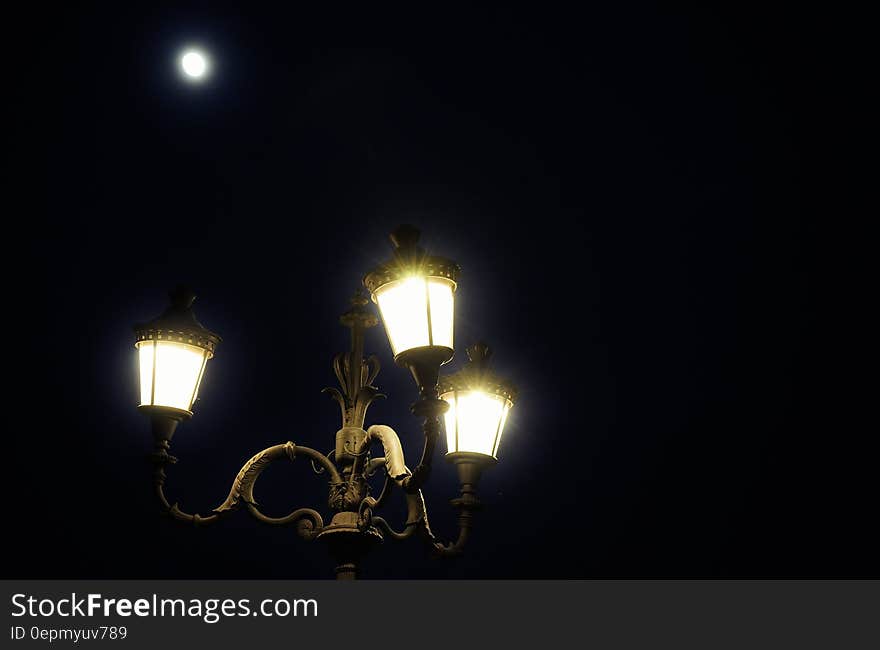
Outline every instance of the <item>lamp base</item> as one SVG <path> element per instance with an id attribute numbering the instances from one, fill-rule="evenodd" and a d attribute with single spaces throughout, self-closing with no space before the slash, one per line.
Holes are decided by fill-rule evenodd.
<path id="1" fill-rule="evenodd" d="M 439 380 L 439 368 L 454 357 L 454 351 L 450 348 L 438 346 L 424 346 L 408 349 L 394 357 L 395 364 L 409 369 L 417 385 L 422 399 L 437 398 L 437 387 Z"/>
<path id="2" fill-rule="evenodd" d="M 151 422 L 151 426 L 154 438 L 157 443 L 161 441 L 170 442 L 180 422 L 191 418 L 193 414 L 189 411 L 170 407 L 147 405 L 140 405 L 138 410 L 150 416 Z"/>
<path id="3" fill-rule="evenodd" d="M 340 512 L 335 514 L 330 524 L 323 528 L 316 538 L 326 544 L 331 555 L 337 563 L 336 570 L 336 579 L 341 580 L 352 580 L 357 578 L 358 567 L 364 557 L 374 545 L 382 541 L 382 536 L 374 527 L 370 526 L 362 530 L 358 524 L 359 518 L 357 512 Z"/>
<path id="4" fill-rule="evenodd" d="M 480 453 L 459 451 L 448 453 L 445 457 L 447 461 L 456 465 L 462 494 L 475 494 L 477 485 L 482 474 L 483 470 L 496 464 L 498 460 L 492 456 Z"/>

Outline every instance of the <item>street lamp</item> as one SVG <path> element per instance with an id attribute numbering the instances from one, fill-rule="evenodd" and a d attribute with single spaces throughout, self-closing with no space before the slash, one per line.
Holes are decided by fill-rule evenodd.
<path id="1" fill-rule="evenodd" d="M 441 398 L 450 404 L 450 410 L 446 413 L 447 459 L 453 460 L 459 454 L 476 454 L 485 457 L 491 461 L 497 460 L 498 449 L 507 417 L 516 395 L 516 390 L 511 384 L 497 375 L 489 368 L 490 348 L 483 343 L 477 343 L 467 349 L 469 362 L 458 372 L 442 378 L 440 384 Z"/>
<path id="2" fill-rule="evenodd" d="M 136 340 L 135 346 L 138 352 L 140 383 L 140 410 L 152 416 L 154 431 L 159 427 L 163 436 L 170 440 L 179 421 L 192 417 L 192 406 L 196 399 L 207 363 L 213 357 L 214 351 L 221 339 L 218 335 L 205 328 L 195 317 L 192 310 L 195 294 L 183 287 L 178 287 L 169 294 L 171 305 L 157 318 L 147 323 L 135 326 Z"/>
<path id="3" fill-rule="evenodd" d="M 487 369 L 488 347 L 479 344 L 469 349 L 470 362 L 459 372 L 443 379 L 441 399 L 438 370 L 453 357 L 454 292 L 460 268 L 450 260 L 426 254 L 417 244 L 419 231 L 404 225 L 393 232 L 394 258 L 366 275 L 364 283 L 381 314 L 396 363 L 411 370 L 420 395 L 410 410 L 423 419 L 424 447 L 420 461 L 411 472 L 405 463 L 402 444 L 395 430 L 380 423 L 364 428 L 367 409 L 381 395 L 373 383 L 381 367 L 376 356 L 364 357 L 364 331 L 379 324 L 366 295 L 356 292 L 350 309 L 340 317 L 340 323 L 351 330 L 351 351 L 337 355 L 332 363 L 340 388 L 324 388 L 339 404 L 343 426 L 336 432 L 334 449 L 328 455 L 287 441 L 256 453 L 240 469 L 225 500 L 207 516 L 186 513 L 165 498 L 166 467 L 178 460 L 169 454 L 170 441 L 179 423 L 190 418 L 202 378 L 221 338 L 201 325 L 192 313 L 194 294 L 182 288 L 171 292 L 171 306 L 157 319 L 135 327 L 140 381 L 140 410 L 151 417 L 154 440 L 154 485 L 162 510 L 177 520 L 200 525 L 209 524 L 244 506 L 260 522 L 277 525 L 294 525 L 302 538 L 324 542 L 337 561 L 336 578 L 354 578 L 363 555 L 375 544 L 388 537 L 401 541 L 419 533 L 438 557 L 459 555 L 466 541 L 479 503 L 474 492 L 481 471 L 496 460 L 498 444 L 515 392 Z M 316 473 L 325 475 L 329 485 L 328 505 L 333 514 L 328 525 L 316 509 L 302 507 L 280 518 L 263 514 L 254 498 L 254 485 L 261 472 L 273 461 L 307 457 Z M 438 543 L 429 526 L 422 490 L 430 472 L 435 443 L 440 434 L 444 412 L 447 420 L 448 459 L 458 466 L 462 495 L 450 502 L 459 512 L 459 536 L 453 544 Z M 374 514 L 385 505 L 395 486 L 403 490 L 407 503 L 407 519 L 402 531 L 395 530 L 385 519 Z M 378 497 L 372 497 L 368 479 L 383 469 L 386 477 Z M 373 448 L 382 448 L 374 457 Z"/>
<path id="4" fill-rule="evenodd" d="M 364 284 L 379 308 L 396 363 L 412 371 L 423 399 L 437 398 L 436 391 L 439 368 L 453 358 L 454 293 L 460 269 L 457 264 L 445 258 L 429 255 L 418 245 L 419 231 L 411 226 L 400 226 L 390 236 L 395 247 L 393 258 L 374 269 L 364 277 Z"/>
<path id="5" fill-rule="evenodd" d="M 491 350 L 485 343 L 477 343 L 467 348 L 468 361 L 462 369 L 440 380 L 441 398 L 451 405 L 446 413 L 447 461 L 457 466 L 461 495 L 451 503 L 458 510 L 459 540 L 451 547 L 446 548 L 449 553 L 459 552 L 466 541 L 472 524 L 473 514 L 482 505 L 476 496 L 477 484 L 484 469 L 496 463 L 501 436 L 516 395 L 516 390 L 514 386 L 494 373 L 489 367 Z"/>

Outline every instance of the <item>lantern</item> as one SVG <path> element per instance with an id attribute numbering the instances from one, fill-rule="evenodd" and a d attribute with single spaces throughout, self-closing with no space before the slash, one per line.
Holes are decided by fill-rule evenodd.
<path id="1" fill-rule="evenodd" d="M 470 361 L 458 372 L 442 378 L 440 382 L 441 398 L 450 405 L 445 415 L 448 457 L 453 462 L 457 456 L 484 456 L 487 461 L 492 462 L 496 459 L 504 428 L 515 397 L 515 388 L 487 368 L 491 350 L 484 344 L 476 344 L 466 349 Z"/>
<path id="2" fill-rule="evenodd" d="M 192 416 L 192 410 L 208 361 L 212 358 L 220 337 L 200 324 L 192 312 L 192 304 L 196 295 L 183 287 L 170 292 L 171 305 L 161 316 L 145 324 L 135 326 L 140 382 L 140 409 L 153 416 L 160 416 L 178 421 Z"/>
<path id="3" fill-rule="evenodd" d="M 411 226 L 401 226 L 390 235 L 395 248 L 394 258 L 371 271 L 363 280 L 380 312 L 396 363 L 411 370 L 421 391 L 426 394 L 435 391 L 440 367 L 452 359 L 454 335 L 454 296 L 459 266 L 448 259 L 427 254 L 417 244 L 420 232 Z"/>

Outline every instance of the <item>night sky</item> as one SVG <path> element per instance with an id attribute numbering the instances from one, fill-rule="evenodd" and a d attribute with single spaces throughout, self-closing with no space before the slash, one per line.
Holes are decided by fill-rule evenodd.
<path id="1" fill-rule="evenodd" d="M 485 505 L 464 559 L 433 561 L 418 542 L 385 542 L 364 564 L 363 577 L 481 578 L 846 576 L 877 575 L 876 492 L 865 428 L 846 425 L 837 349 L 826 327 L 824 231 L 808 178 L 822 141 L 824 45 L 802 14 L 631 6 L 576 13 L 476 8 L 318 9 L 314 3 L 237 7 L 116 3 L 64 9 L 43 17 L 14 102 L 24 117 L 7 126 L 27 197 L 27 210 L 6 216 L 6 251 L 25 260 L 6 274 L 17 391 L 6 412 L 7 497 L 3 514 L 6 577 L 156 578 L 330 578 L 333 563 L 324 549 L 239 512 L 216 526 L 196 530 L 162 518 L 152 494 L 149 421 L 139 414 L 133 326 L 163 311 L 167 289 L 182 281 L 197 290 L 196 315 L 224 338 L 203 382 L 195 417 L 174 436 L 167 494 L 185 510 L 206 514 L 223 500 L 240 465 L 259 449 L 288 440 L 328 452 L 340 423 L 338 406 L 319 390 L 336 384 L 329 362 L 349 341 L 337 319 L 367 270 L 390 255 L 387 233 L 402 222 L 418 226 L 429 251 L 455 259 L 463 267 L 456 304 L 456 370 L 469 343 L 482 338 L 493 347 L 495 367 L 521 388 L 494 467 L 483 478 L 480 495 Z M 375 383 L 389 398 L 371 406 L 366 424 L 387 423 L 399 432 L 411 467 L 422 450 L 421 422 L 408 412 L 417 392 L 408 372 L 394 366 L 382 327 L 369 331 L 366 352 L 378 354 L 383 367 Z M 309 505 L 329 518 L 324 481 L 303 461 L 270 467 L 257 484 L 256 496 L 270 515 Z M 435 534 L 454 538 L 455 469 L 442 462 L 442 440 L 425 496 Z M 200 44 L 214 59 L 211 79 L 195 86 L 180 80 L 175 59 L 188 44 Z M 387 518 L 400 528 L 406 516 L 400 492 Z"/>

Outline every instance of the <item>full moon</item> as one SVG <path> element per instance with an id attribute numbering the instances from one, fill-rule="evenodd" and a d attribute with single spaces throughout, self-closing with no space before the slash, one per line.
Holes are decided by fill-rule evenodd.
<path id="1" fill-rule="evenodd" d="M 189 50 L 184 53 L 180 60 L 180 64 L 183 71 L 186 76 L 192 79 L 200 79 L 204 77 L 207 71 L 208 65 L 206 58 L 202 53 L 194 50 Z"/>

